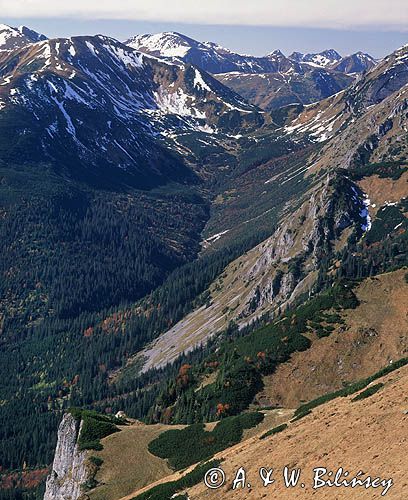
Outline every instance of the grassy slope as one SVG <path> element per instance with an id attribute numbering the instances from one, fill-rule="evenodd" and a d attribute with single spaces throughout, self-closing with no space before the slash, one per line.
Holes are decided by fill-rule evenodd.
<path id="1" fill-rule="evenodd" d="M 405 411 L 408 405 L 408 367 L 405 366 L 375 381 L 385 385 L 370 397 L 354 402 L 355 394 L 347 397 L 338 398 L 313 410 L 313 414 L 309 415 L 298 421 L 290 423 L 288 428 L 269 436 L 264 436 L 265 430 L 262 424 L 256 428 L 256 432 L 244 441 L 217 454 L 214 458 L 223 460 L 221 465 L 227 476 L 227 484 L 217 491 L 217 499 L 254 499 L 262 498 L 266 491 L 257 480 L 259 467 L 274 467 L 276 482 L 272 487 L 274 496 L 287 499 L 299 498 L 299 491 L 296 487 L 290 490 L 285 489 L 279 476 L 284 466 L 303 468 L 306 487 L 302 492 L 302 498 L 333 499 L 333 491 L 329 488 L 319 490 L 317 495 L 310 487 L 313 467 L 324 466 L 331 470 L 336 470 L 341 464 L 354 474 L 359 470 L 386 478 L 393 477 L 395 484 L 386 497 L 392 500 L 399 500 L 406 497 L 408 489 L 404 476 L 408 465 L 407 457 L 400 445 L 406 440 L 405 429 L 407 418 Z M 253 478 L 251 490 L 231 490 L 231 479 L 240 466 L 244 467 L 249 477 Z M 346 492 L 342 499 L 356 500 L 379 497 L 378 490 L 354 489 Z M 214 498 L 214 492 L 209 490 L 201 482 L 187 491 L 189 497 L 197 500 Z M 185 471 L 173 474 L 154 483 L 159 484 L 178 479 L 190 470 L 193 466 Z M 152 485 L 137 490 L 119 500 L 128 500 L 151 488 Z M 103 500 L 115 500 L 109 497 Z"/>
<path id="2" fill-rule="evenodd" d="M 165 460 L 151 454 L 148 450 L 148 444 L 164 432 L 170 429 L 181 429 L 186 426 L 176 425 L 169 426 L 160 424 L 147 426 L 137 422 L 130 426 L 119 426 L 121 432 L 113 434 L 102 440 L 104 449 L 99 452 L 91 451 L 90 455 L 100 457 L 104 461 L 96 476 L 96 480 L 101 484 L 87 493 L 91 500 L 116 500 L 127 495 L 131 497 L 133 493 L 153 483 L 160 482 L 165 478 L 172 477 L 174 473 Z M 287 421 L 293 416 L 293 410 L 264 410 L 265 417 L 263 421 L 255 427 L 244 430 L 243 441 L 266 430 Z M 206 430 L 210 431 L 214 428 L 215 423 L 206 424 Z"/>
<path id="3" fill-rule="evenodd" d="M 102 440 L 104 448 L 101 452 L 91 452 L 91 455 L 100 457 L 104 461 L 96 476 L 96 480 L 102 484 L 88 493 L 91 500 L 115 500 L 172 473 L 165 460 L 151 454 L 148 450 L 148 443 L 154 439 L 160 434 L 170 428 L 181 428 L 185 426 L 166 426 L 161 424 L 149 426 L 136 423 L 133 425 L 120 427 L 121 431 Z"/>
<path id="4" fill-rule="evenodd" d="M 408 367 L 406 366 L 378 380 L 385 385 L 380 391 L 365 399 L 353 402 L 353 396 L 336 399 L 314 410 L 312 414 L 289 425 L 288 429 L 261 440 L 255 437 L 223 453 L 224 461 L 222 466 L 229 479 L 240 465 L 244 467 L 249 478 L 253 478 L 253 488 L 251 492 L 244 490 L 231 490 L 228 484 L 217 491 L 217 499 L 260 499 L 265 491 L 258 479 L 258 469 L 263 466 L 274 467 L 276 482 L 268 491 L 278 498 L 290 499 L 299 497 L 299 490 L 295 488 L 288 490 L 284 488 L 281 473 L 284 466 L 302 468 L 306 487 L 302 492 L 302 499 L 330 500 L 334 498 L 332 488 L 323 488 L 315 492 L 312 488 L 313 467 L 324 467 L 336 471 L 339 466 L 344 466 L 349 471 L 351 477 L 360 470 L 375 477 L 388 478 L 392 477 L 395 483 L 387 495 L 390 500 L 399 500 L 408 496 L 408 486 L 404 476 L 408 466 L 408 458 L 402 445 L 406 440 L 407 416 L 404 412 L 408 409 Z M 379 498 L 382 490 L 366 490 L 362 488 L 340 490 L 337 498 L 352 500 Z M 199 484 L 188 491 L 189 496 L 195 500 L 212 498 L 203 484 Z"/>
<path id="5" fill-rule="evenodd" d="M 234 455 L 236 449 L 243 450 L 255 443 L 260 435 L 290 419 L 294 410 L 286 409 L 298 406 L 301 400 L 308 400 L 342 386 L 342 381 L 354 381 L 371 374 L 389 362 L 391 358 L 395 360 L 402 357 L 406 328 L 406 316 L 403 310 L 408 298 L 408 285 L 405 280 L 406 269 L 399 270 L 364 280 L 355 290 L 361 303 L 355 310 L 351 309 L 340 312 L 346 324 L 338 326 L 330 336 L 315 340 L 311 349 L 292 355 L 291 361 L 279 366 L 275 374 L 264 378 L 266 385 L 263 395 L 263 403 L 267 404 L 267 395 L 288 394 L 286 401 L 273 401 L 287 404 L 285 409 L 265 411 L 266 419 L 254 429 L 250 429 L 245 432 L 243 442 L 225 451 L 226 456 L 235 462 Z M 109 496 L 113 491 L 125 491 L 122 487 L 116 490 L 119 483 L 125 484 L 127 493 L 134 484 L 143 489 L 150 481 L 140 481 L 138 470 L 142 471 L 140 476 L 151 470 L 158 459 L 147 453 L 148 440 L 156 437 L 150 433 L 152 429 L 166 429 L 170 426 L 142 426 L 136 433 L 144 436 L 143 446 L 145 451 L 140 456 L 140 446 L 127 448 L 133 441 L 126 438 L 125 433 L 119 433 L 104 440 L 106 462 L 101 470 L 99 480 L 113 483 L 98 489 L 106 496 L 97 496 L 98 488 L 90 497 L 95 500 L 112 500 L 117 497 Z M 169 472 L 167 466 L 161 462 L 158 475 L 149 476 L 152 480 L 162 482 Z M 310 361 L 304 359 L 308 356 L 313 360 L 318 368 L 315 372 L 319 378 L 310 377 Z M 338 365 L 338 358 L 343 351 L 345 363 Z M 123 467 L 121 462 L 128 463 L 128 455 L 131 459 L 132 467 Z M 338 376 L 339 367 L 348 375 L 342 378 Z M 278 392 L 282 386 L 286 390 Z M 368 399 L 380 396 L 375 394 Z M 321 411 L 319 407 L 312 412 Z M 373 336 L 374 325 L 377 329 Z M 349 330 L 340 331 L 341 327 Z M 118 439 L 125 439 L 119 444 Z M 378 382 L 385 383 L 382 378 Z"/>
<path id="6" fill-rule="evenodd" d="M 290 361 L 279 366 L 274 374 L 264 377 L 265 388 L 256 398 L 264 405 L 275 404 L 287 407 L 295 407 L 303 401 L 312 399 L 330 391 L 341 388 L 344 382 L 353 381 L 367 376 L 391 361 L 403 357 L 407 347 L 406 332 L 408 328 L 408 320 L 406 316 L 406 305 L 408 301 L 408 285 L 405 279 L 406 270 L 400 270 L 364 280 L 355 290 L 360 302 L 358 308 L 340 312 L 346 325 L 336 327 L 335 331 L 328 337 L 318 339 L 314 337 L 313 345 L 309 350 L 293 354 Z"/>

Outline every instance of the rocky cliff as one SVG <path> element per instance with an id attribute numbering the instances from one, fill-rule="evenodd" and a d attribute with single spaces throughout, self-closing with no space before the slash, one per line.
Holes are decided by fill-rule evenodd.
<path id="1" fill-rule="evenodd" d="M 46 490 L 44 500 L 78 500 L 81 496 L 81 485 L 86 482 L 88 475 L 86 464 L 86 451 L 80 451 L 77 443 L 82 424 L 82 421 L 75 419 L 70 413 L 64 415 L 58 431 L 58 440 L 51 474 L 47 477 Z"/>

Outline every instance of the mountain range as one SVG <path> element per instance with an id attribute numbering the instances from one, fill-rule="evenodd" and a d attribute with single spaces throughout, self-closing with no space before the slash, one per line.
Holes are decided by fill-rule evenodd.
<path id="1" fill-rule="evenodd" d="M 202 68 L 206 71 L 214 74 L 231 72 L 252 73 L 268 73 L 285 72 L 292 70 L 299 72 L 310 66 L 314 67 L 332 69 L 343 68 L 337 70 L 347 73 L 354 73 L 366 71 L 375 66 L 376 62 L 370 55 L 359 52 L 343 57 L 333 49 L 325 50 L 319 53 L 310 53 L 304 54 L 296 51 L 287 57 L 278 49 L 262 57 L 241 55 L 212 42 L 199 42 L 182 34 L 174 32 L 165 32 L 152 35 L 138 35 L 129 39 L 125 43 L 139 51 L 171 60 L 181 60 Z"/>
<path id="2" fill-rule="evenodd" d="M 138 35 L 124 42 L 128 46 L 139 51 L 165 60 L 177 65 L 182 62 L 191 64 L 204 71 L 214 75 L 223 83 L 244 97 L 247 101 L 268 111 L 293 103 L 309 104 L 336 93 L 346 87 L 358 75 L 372 68 L 377 62 L 370 55 L 360 52 L 343 57 L 332 49 L 313 54 L 296 52 L 287 57 L 281 51 L 276 50 L 263 57 L 248 56 L 235 53 L 212 42 L 200 42 L 178 33 L 166 32 L 153 35 Z M 3 25 L 0 37 L 0 50 L 20 47 L 41 40 L 45 40 L 45 36 L 37 33 L 25 27 L 13 28 Z"/>
<path id="3" fill-rule="evenodd" d="M 248 101 L 268 111 L 293 103 L 309 104 L 334 94 L 348 86 L 359 75 L 375 66 L 377 61 L 369 55 L 360 52 L 343 57 L 333 49 L 326 50 L 319 53 L 303 53 L 295 52 L 286 57 L 280 50 L 276 50 L 262 57 L 243 55 L 231 51 L 211 42 L 202 43 L 178 33 L 165 32 L 153 35 L 138 35 L 126 41 L 126 44 L 140 51 L 174 62 L 181 61 L 192 64 L 214 75 L 223 83 L 241 95 Z"/>
<path id="4" fill-rule="evenodd" d="M 42 495 L 47 474 L 46 500 L 77 499 L 159 498 L 166 500 L 190 486 L 170 483 L 146 494 L 139 491 L 176 470 L 183 470 L 238 443 L 264 424 L 289 425 L 297 440 L 302 428 L 288 419 L 306 417 L 321 402 L 364 391 L 392 370 L 403 369 L 408 348 L 406 307 L 407 285 L 408 45 L 377 62 L 361 52 L 345 58 L 332 49 L 315 54 L 273 52 L 264 57 L 239 55 L 210 42 L 201 43 L 176 33 L 135 36 L 124 43 L 104 35 L 49 39 L 26 28 L 0 27 L 0 496 Z M 382 380 L 394 395 L 405 372 L 398 372 L 398 378 Z M 259 447 L 248 446 L 248 455 L 259 461 Z M 128 475 L 122 469 L 123 455 L 129 458 Z M 326 423 L 336 410 L 329 406 L 324 418 Z"/>
<path id="5" fill-rule="evenodd" d="M 231 90 L 200 69 L 172 64 L 140 53 L 108 37 L 97 36 L 49 40 L 26 45 L 19 49 L 0 52 L 0 69 L 3 82 L 0 90 L 1 126 L 4 132 L 3 153 L 7 158 L 11 150 L 35 161 L 46 157 L 62 168 L 75 158 L 77 171 L 80 166 L 89 171 L 92 166 L 107 172 L 115 165 L 125 175 L 136 177 L 138 184 L 160 182 L 170 168 L 173 176 L 183 171 L 166 151 L 166 142 L 176 149 L 173 136 L 193 131 L 211 133 L 215 130 L 233 133 L 247 127 L 259 126 L 265 120 L 259 109 L 249 104 Z M 39 131 L 21 138 L 27 128 Z"/>

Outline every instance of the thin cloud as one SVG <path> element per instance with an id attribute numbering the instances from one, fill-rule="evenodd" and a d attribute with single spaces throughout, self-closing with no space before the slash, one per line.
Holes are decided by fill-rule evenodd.
<path id="1" fill-rule="evenodd" d="M 20 17 L 29 18 L 51 18 L 64 17 L 90 19 L 119 19 L 149 21 L 242 25 L 266 25 L 287 27 L 292 26 L 346 29 L 355 28 L 369 28 L 406 30 L 408 23 L 408 3 L 404 0 L 239 0 L 208 0 L 201 2 L 190 0 L 72 0 L 68 2 L 57 2 L 53 0 L 0 0 L 1 13 L 5 17 L 16 18 Z"/>

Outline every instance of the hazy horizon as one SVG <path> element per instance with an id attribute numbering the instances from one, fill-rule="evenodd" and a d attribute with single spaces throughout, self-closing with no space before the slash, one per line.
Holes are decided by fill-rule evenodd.
<path id="1" fill-rule="evenodd" d="M 230 25 L 219 25 L 167 22 L 157 22 L 118 20 L 98 20 L 59 18 L 3 18 L 1 22 L 13 26 L 25 25 L 42 33 L 51 38 L 84 35 L 105 34 L 123 41 L 133 35 L 166 31 L 177 31 L 200 41 L 212 41 L 239 53 L 260 56 L 264 55 L 276 49 L 280 49 L 287 55 L 293 51 L 310 52 L 318 52 L 332 47 L 344 56 L 360 50 L 369 53 L 377 58 L 383 57 L 408 42 L 408 32 L 396 30 L 378 30 L 362 29 L 358 30 L 300 27 Z"/>

